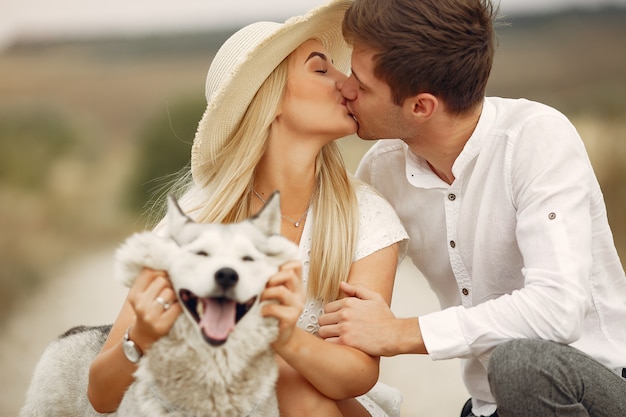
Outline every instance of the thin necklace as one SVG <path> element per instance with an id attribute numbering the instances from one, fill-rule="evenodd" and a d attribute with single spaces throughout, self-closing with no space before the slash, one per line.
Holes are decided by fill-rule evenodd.
<path id="1" fill-rule="evenodd" d="M 303 220 L 304 220 L 308 212 L 311 203 L 310 201 L 307 207 L 307 208 L 302 215 L 297 221 L 295 221 L 281 214 L 281 217 L 291 223 L 294 227 L 298 228 Z M 265 204 L 266 204 L 266 200 L 254 189 L 253 188 L 253 192 L 258 199 Z"/>

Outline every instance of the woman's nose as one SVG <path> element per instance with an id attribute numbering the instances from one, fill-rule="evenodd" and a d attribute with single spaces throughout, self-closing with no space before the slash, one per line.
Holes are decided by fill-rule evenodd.
<path id="1" fill-rule="evenodd" d="M 348 78 L 343 72 L 337 70 L 335 80 L 336 78 L 336 85 L 337 89 L 341 89 L 343 84 Z"/>

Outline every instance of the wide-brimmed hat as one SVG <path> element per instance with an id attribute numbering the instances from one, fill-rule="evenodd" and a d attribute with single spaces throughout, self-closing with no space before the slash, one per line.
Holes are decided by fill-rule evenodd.
<path id="1" fill-rule="evenodd" d="M 192 148 L 191 161 L 191 171 L 196 183 L 201 176 L 201 169 L 203 162 L 214 159 L 241 121 L 252 99 L 265 80 L 282 61 L 301 44 L 309 39 L 314 38 L 322 42 L 333 60 L 335 67 L 344 72 L 349 69 L 351 49 L 343 39 L 341 26 L 344 15 L 353 0 L 332 0 L 300 16 L 291 17 L 283 23 L 269 22 L 258 22 L 247 26 L 236 32 L 224 43 L 215 56 L 208 71 L 205 93 L 207 100 L 207 107 L 199 124 Z"/>

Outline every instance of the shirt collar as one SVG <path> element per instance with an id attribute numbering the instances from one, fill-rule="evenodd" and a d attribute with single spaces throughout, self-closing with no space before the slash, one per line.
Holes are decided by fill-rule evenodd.
<path id="1" fill-rule="evenodd" d="M 452 171 L 455 178 L 459 178 L 463 173 L 466 167 L 476 158 L 480 151 L 483 138 L 489 130 L 496 113 L 495 106 L 487 99 L 485 99 L 479 120 L 475 129 L 458 157 L 453 165 Z M 437 176 L 432 170 L 426 160 L 412 153 L 407 145 L 405 145 L 405 153 L 406 173 L 407 179 L 413 186 L 426 189 L 443 188 L 449 188 L 448 184 Z"/>

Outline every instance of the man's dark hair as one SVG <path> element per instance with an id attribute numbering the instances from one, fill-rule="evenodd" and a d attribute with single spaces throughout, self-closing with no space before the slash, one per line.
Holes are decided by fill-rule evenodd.
<path id="1" fill-rule="evenodd" d="M 390 86 L 394 102 L 399 105 L 408 97 L 424 92 L 430 93 L 442 99 L 451 113 L 460 114 L 471 110 L 483 100 L 488 79 L 491 71 L 495 46 L 494 20 L 497 11 L 489 0 L 355 0 L 345 15 L 342 32 L 348 43 L 371 49 L 374 53 L 375 64 L 374 75 Z"/>

